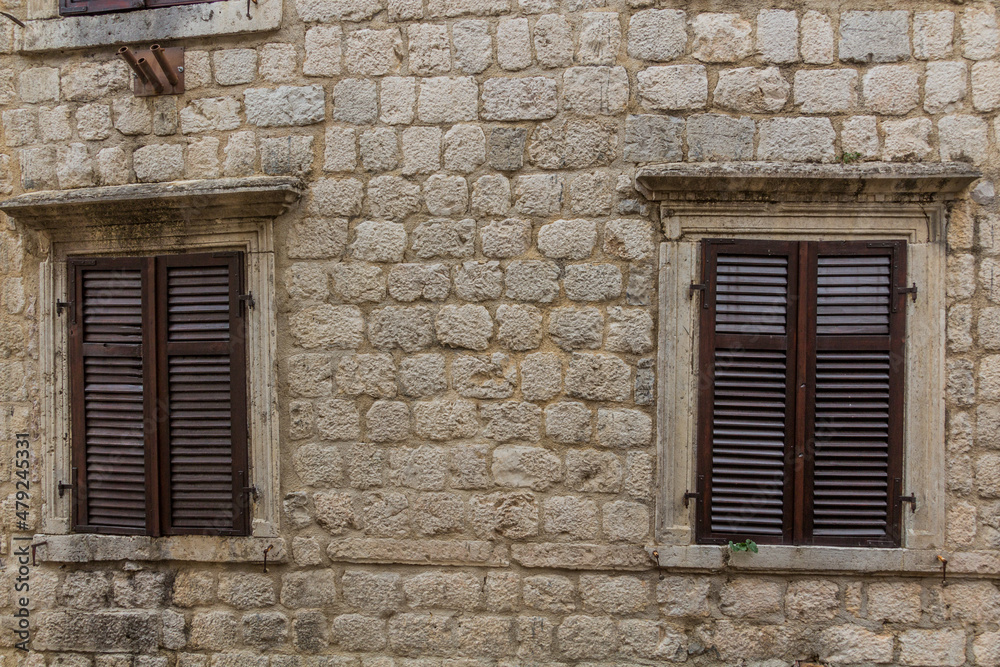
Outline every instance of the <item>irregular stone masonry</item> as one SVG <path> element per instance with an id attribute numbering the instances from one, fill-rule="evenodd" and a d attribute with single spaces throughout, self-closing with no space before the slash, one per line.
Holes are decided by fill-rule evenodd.
<path id="1" fill-rule="evenodd" d="M 308 188 L 301 205 L 277 221 L 278 335 L 282 524 L 291 559 L 279 565 L 161 563 L 42 564 L 33 573 L 34 654 L 15 657 L 10 632 L 0 633 L 7 667 L 487 667 L 494 665 L 670 662 L 777 666 L 814 658 L 826 664 L 1000 665 L 1000 593 L 992 580 L 858 576 L 695 574 L 652 570 L 642 546 L 653 545 L 658 467 L 654 397 L 659 231 L 653 209 L 632 186 L 636 164 L 691 161 L 967 161 L 996 181 L 1000 126 L 1000 35 L 994 2 L 733 3 L 582 0 L 286 0 L 280 31 L 185 42 L 185 94 L 134 99 L 128 68 L 106 48 L 30 55 L 16 52 L 14 26 L 2 25 L 0 190 L 5 196 L 38 190 L 263 174 L 300 176 Z M 998 207 L 989 181 L 951 207 L 948 230 L 947 551 L 1000 547 L 1000 315 Z M 14 433 L 36 428 L 44 380 L 38 375 L 39 243 L 9 226 L 0 232 L 0 445 L 9 457 Z M 4 535 L 12 531 L 14 486 L 4 469 Z M 559 548 L 578 546 L 593 565 L 577 568 Z M 9 567 L 0 600 L 12 605 Z M 514 546 L 538 547 L 530 563 Z"/>

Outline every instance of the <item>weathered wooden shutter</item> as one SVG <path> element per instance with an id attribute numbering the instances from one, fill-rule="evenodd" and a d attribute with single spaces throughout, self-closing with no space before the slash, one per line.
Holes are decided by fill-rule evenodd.
<path id="1" fill-rule="evenodd" d="M 59 13 L 64 16 L 71 15 L 96 14 L 125 11 L 138 9 L 162 7 L 190 4 L 197 4 L 220 1 L 222 0 L 59 0 Z"/>
<path id="2" fill-rule="evenodd" d="M 893 242 L 859 242 L 811 243 L 809 250 L 809 282 L 806 298 L 815 317 L 809 320 L 804 343 L 808 371 L 806 409 L 805 540 L 827 544 L 894 546 L 899 542 L 899 499 L 901 482 L 905 304 L 906 256 L 905 241 Z"/>
<path id="3" fill-rule="evenodd" d="M 753 539 L 764 542 L 782 542 L 791 536 L 792 456 L 786 444 L 792 440 L 795 421 L 793 393 L 795 377 L 794 353 L 796 342 L 797 244 L 780 242 L 706 241 L 703 245 L 703 277 L 706 285 L 700 322 L 701 363 L 699 445 L 699 492 L 698 535 L 701 540 L 714 541 Z"/>
<path id="4" fill-rule="evenodd" d="M 73 457 L 75 471 L 74 524 L 79 531 L 117 533 L 146 533 L 154 510 L 145 490 L 153 463 L 150 453 L 152 426 L 146 418 L 144 385 L 148 387 L 155 369 L 143 360 L 152 357 L 148 352 L 152 336 L 148 262 L 142 258 L 70 260 L 68 266 L 71 322 L 69 328 Z"/>
<path id="5" fill-rule="evenodd" d="M 165 534 L 245 534 L 246 439 L 244 314 L 240 299 L 242 256 L 239 252 L 161 257 L 157 262 L 159 346 L 158 355 L 160 410 L 167 409 L 159 420 L 163 529 Z"/>

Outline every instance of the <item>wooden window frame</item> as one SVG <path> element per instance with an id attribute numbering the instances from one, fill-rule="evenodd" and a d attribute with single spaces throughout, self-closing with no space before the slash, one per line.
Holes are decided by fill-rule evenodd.
<path id="1" fill-rule="evenodd" d="M 764 544 L 900 548 L 902 539 L 902 511 L 901 504 L 903 471 L 906 278 L 907 245 L 905 241 L 815 241 L 703 239 L 701 243 L 702 296 L 697 357 L 699 372 L 696 458 L 697 500 L 695 518 L 695 540 L 701 544 L 719 544 L 751 538 Z M 782 531 L 780 538 L 712 529 L 712 424 L 714 404 L 714 364 L 719 340 L 724 349 L 741 347 L 745 341 L 737 334 L 719 334 L 716 330 L 716 283 L 714 271 L 720 251 L 732 254 L 787 256 L 789 262 L 786 336 L 756 336 L 755 345 L 787 351 Z M 888 450 L 886 534 L 882 538 L 815 536 L 812 523 L 814 451 L 810 444 L 814 441 L 817 349 L 865 349 L 886 349 L 892 367 L 889 373 Z M 817 336 L 817 295 L 813 282 L 817 273 L 818 255 L 889 255 L 892 259 L 889 285 L 889 332 L 883 336 Z"/>
<path id="2" fill-rule="evenodd" d="M 59 0 L 58 11 L 61 16 L 96 15 L 100 14 L 166 7 L 217 2 L 223 0 Z"/>
<path id="3" fill-rule="evenodd" d="M 247 366 L 246 309 L 241 298 L 245 281 L 244 254 L 238 250 L 134 257 L 91 257 L 75 256 L 67 259 L 67 293 L 71 299 L 68 346 L 71 423 L 71 457 L 74 472 L 71 514 L 74 532 L 159 536 L 188 535 L 246 536 L 250 534 L 249 481 L 249 442 L 247 404 Z M 142 359 L 154 361 L 143 365 L 144 436 L 146 492 L 146 523 L 142 530 L 88 523 L 84 404 L 82 319 L 83 291 L 80 274 L 84 267 L 110 267 L 140 269 L 142 281 Z M 169 468 L 170 464 L 170 425 L 168 419 L 157 416 L 168 395 L 168 354 L 179 345 L 178 353 L 204 354 L 208 351 L 229 356 L 230 361 L 233 517 L 231 525 L 208 528 L 175 528 L 172 521 Z M 170 341 L 167 332 L 167 268 L 175 266 L 205 266 L 224 263 L 228 266 L 229 323 L 227 341 L 186 344 Z"/>

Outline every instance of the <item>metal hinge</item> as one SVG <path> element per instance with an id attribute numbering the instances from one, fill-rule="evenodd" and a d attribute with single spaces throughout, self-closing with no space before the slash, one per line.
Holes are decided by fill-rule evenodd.
<path id="1" fill-rule="evenodd" d="M 917 502 L 915 494 L 911 494 L 907 496 L 901 496 L 899 499 L 901 503 L 910 503 L 911 513 L 915 512 L 917 508 Z"/>
<path id="2" fill-rule="evenodd" d="M 914 302 L 916 301 L 918 289 L 915 283 L 911 287 L 905 288 L 897 288 L 896 290 L 897 294 L 905 295 L 906 294 L 910 294 Z"/>
<path id="3" fill-rule="evenodd" d="M 690 499 L 700 500 L 701 496 L 700 492 L 695 492 L 687 491 L 684 495 L 683 499 L 685 508 L 689 507 L 689 503 Z"/>
<path id="4" fill-rule="evenodd" d="M 258 498 L 258 491 L 255 486 L 242 487 L 244 488 L 242 490 L 244 494 L 252 495 L 253 499 L 256 501 Z"/>
<path id="5" fill-rule="evenodd" d="M 63 309 L 68 309 L 72 308 L 74 301 L 63 301 L 57 300 L 56 302 L 57 316 L 61 316 Z"/>
<path id="6" fill-rule="evenodd" d="M 57 486 L 58 492 L 59 497 L 63 497 L 66 490 L 75 491 L 75 484 L 62 482 L 60 479 Z"/>
<path id="7" fill-rule="evenodd" d="M 239 295 L 238 298 L 241 303 L 246 304 L 247 308 L 251 309 L 255 309 L 255 301 L 252 293 L 248 293 Z"/>

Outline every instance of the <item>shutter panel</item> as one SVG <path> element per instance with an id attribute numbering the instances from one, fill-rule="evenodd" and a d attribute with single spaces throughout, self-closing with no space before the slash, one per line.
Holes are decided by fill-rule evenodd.
<path id="1" fill-rule="evenodd" d="M 149 343 L 149 303 L 147 262 L 141 259 L 98 259 L 94 260 L 69 260 L 68 265 L 72 306 L 70 329 L 72 438 L 76 488 L 74 517 L 75 529 L 82 531 L 116 533 L 146 533 L 148 512 L 146 489 L 152 458 L 147 452 L 145 404 L 154 369 L 144 363 L 144 345 Z"/>
<path id="2" fill-rule="evenodd" d="M 810 243 L 809 260 L 811 280 L 806 297 L 816 314 L 806 334 L 807 369 L 805 541 L 845 545 L 897 546 L 899 542 L 899 501 L 902 442 L 903 357 L 905 302 L 895 288 L 905 287 L 906 242 L 852 243 Z"/>
<path id="3" fill-rule="evenodd" d="M 791 539 L 792 459 L 790 448 L 795 424 L 794 406 L 796 305 L 798 244 L 782 242 L 708 241 L 703 243 L 704 277 L 707 284 L 700 322 L 701 364 L 699 439 L 699 469 L 700 510 L 698 514 L 698 534 L 702 542 L 751 539 L 763 542 L 783 542 Z"/>
<path id="4" fill-rule="evenodd" d="M 161 405 L 167 406 L 167 414 L 160 421 L 162 499 L 164 532 L 168 534 L 245 534 L 246 515 L 243 492 L 246 476 L 245 362 L 242 308 L 240 301 L 242 254 L 236 253 L 159 257 L 157 269 L 160 311 L 159 322 L 159 372 Z"/>
<path id="5" fill-rule="evenodd" d="M 93 14 L 124 11 L 133 9 L 144 8 L 143 0 L 59 0 L 59 14 L 65 16 L 70 15 Z"/>

